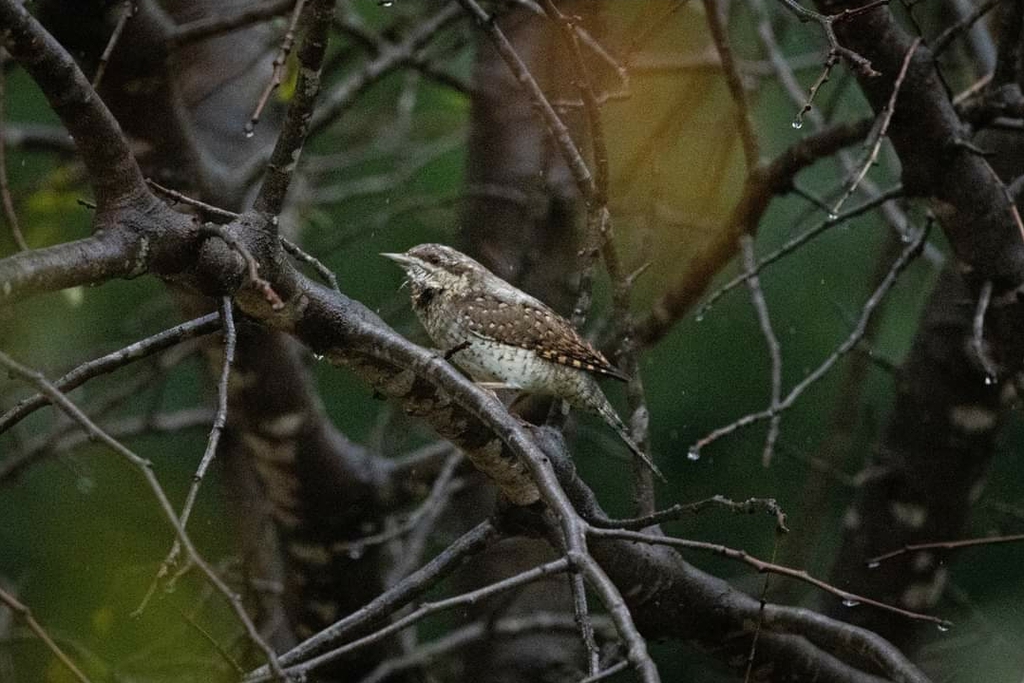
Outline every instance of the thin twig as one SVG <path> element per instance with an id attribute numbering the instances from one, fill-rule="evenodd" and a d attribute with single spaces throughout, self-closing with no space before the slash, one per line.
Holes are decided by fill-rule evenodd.
<path id="1" fill-rule="evenodd" d="M 387 658 L 358 683 L 382 683 L 395 678 L 397 674 L 414 669 L 424 669 L 438 659 L 486 639 L 515 637 L 534 632 L 570 632 L 576 629 L 575 621 L 563 613 L 533 612 L 527 615 L 480 621 L 449 631 L 436 640 L 420 645 L 414 650 Z M 605 618 L 601 618 L 596 625 L 608 636 L 612 624 Z"/>
<path id="2" fill-rule="evenodd" d="M 765 610 L 767 603 L 767 598 L 770 582 L 771 574 L 766 573 L 764 579 L 759 600 L 758 618 L 748 653 L 747 660 L 747 666 L 744 678 L 744 683 L 750 683 L 753 670 L 753 666 L 759 640 L 764 624 Z M 774 565 L 777 555 L 779 538 L 777 534 L 773 544 L 771 561 Z"/>
<path id="3" fill-rule="evenodd" d="M 600 652 L 595 638 L 592 617 L 587 601 L 585 582 L 583 576 L 578 572 L 572 571 L 569 575 L 570 588 L 573 600 L 573 609 L 574 619 L 577 625 L 586 656 L 588 675 L 594 676 L 599 672 L 600 662 Z"/>
<path id="4" fill-rule="evenodd" d="M 259 264 L 246 245 L 232 232 L 223 226 L 210 223 L 201 223 L 197 226 L 199 231 L 219 238 L 223 241 L 233 250 L 240 255 L 247 268 L 248 281 L 256 288 L 274 311 L 284 309 L 284 303 L 268 281 L 259 275 Z"/>
<path id="5" fill-rule="evenodd" d="M 150 178 L 146 178 L 146 183 L 158 192 L 168 197 L 177 202 L 183 203 L 197 208 L 212 217 L 220 219 L 225 222 L 229 222 L 239 217 L 238 213 L 226 210 L 191 197 L 170 188 L 165 187 L 154 180 Z"/>
<path id="6" fill-rule="evenodd" d="M 796 0 L 780 0 L 783 4 L 795 14 L 801 22 L 813 21 L 821 27 L 829 47 L 830 55 L 835 54 L 844 58 L 860 75 L 869 76 L 876 76 L 881 75 L 873 69 L 870 61 L 858 53 L 843 46 L 839 42 L 834 30 L 834 24 L 887 4 L 889 0 L 874 0 L 861 7 L 845 10 L 835 15 L 827 15 L 805 8 Z"/>
<path id="7" fill-rule="evenodd" d="M 991 300 L 993 285 L 992 280 L 987 280 L 983 284 L 979 293 L 977 304 L 973 320 L 973 333 L 971 341 L 971 346 L 985 374 L 985 383 L 990 384 L 996 383 L 998 376 L 998 369 L 995 363 L 988 353 L 984 337 L 984 326 L 986 313 Z"/>
<path id="8" fill-rule="evenodd" d="M 772 413 L 763 451 L 762 464 L 765 468 L 770 465 L 775 443 L 779 434 L 781 415 L 779 409 L 782 386 L 782 361 L 780 345 L 773 328 L 769 311 L 759 278 L 755 271 L 757 262 L 752 236 L 745 234 L 740 239 L 744 268 L 749 275 L 746 280 L 750 295 L 769 354 L 771 365 L 771 395 L 769 409 Z"/>
<path id="9" fill-rule="evenodd" d="M 416 64 L 421 49 L 443 29 L 462 15 L 457 4 L 453 1 L 443 6 L 421 22 L 406 35 L 401 42 L 393 43 L 370 37 L 375 50 L 380 53 L 360 69 L 334 86 L 325 95 L 322 104 L 315 113 L 311 126 L 311 134 L 317 133 L 333 123 L 345 112 L 349 110 L 360 94 L 399 67 Z"/>
<path id="10" fill-rule="evenodd" d="M 474 0 L 458 0 L 460 5 L 473 17 L 480 28 L 491 39 L 497 52 L 512 72 L 519 84 L 526 90 L 531 102 L 545 122 L 559 149 L 566 161 L 576 183 L 585 197 L 593 197 L 596 191 L 595 180 L 565 124 L 554 110 L 537 82 L 495 20 Z"/>
<path id="11" fill-rule="evenodd" d="M 428 495 L 423 502 L 409 517 L 404 524 L 398 526 L 392 538 L 405 533 L 414 532 L 403 546 L 399 558 L 389 572 L 390 582 L 403 578 L 414 570 L 421 560 L 428 538 L 446 509 L 451 498 L 460 488 L 459 483 L 455 481 L 456 472 L 464 460 L 461 452 L 455 450 L 449 456 L 434 482 Z M 361 549 L 366 547 L 366 539 L 361 539 Z"/>
<path id="12" fill-rule="evenodd" d="M 177 610 L 182 618 L 188 626 L 198 633 L 218 654 L 238 675 L 243 675 L 245 671 L 238 662 L 219 641 L 196 621 L 194 617 L 178 606 Z"/>
<path id="13" fill-rule="evenodd" d="M 629 664 L 629 660 L 620 660 L 619 662 L 592 676 L 581 679 L 579 683 L 597 683 L 612 677 L 628 668 Z"/>
<path id="14" fill-rule="evenodd" d="M 45 645 L 65 668 L 81 683 L 91 683 L 89 678 L 80 670 L 70 658 L 57 644 L 53 639 L 34 617 L 30 609 L 0 586 L 0 602 L 4 603 L 15 615 L 25 623 L 28 627 Z"/>
<path id="15" fill-rule="evenodd" d="M 293 7 L 295 0 L 271 0 L 252 6 L 244 6 L 231 14 L 207 16 L 177 26 L 167 34 L 167 43 L 172 46 L 180 46 L 217 36 L 277 17 Z"/>
<path id="16" fill-rule="evenodd" d="M 260 97 L 250 118 L 243 128 L 244 136 L 252 137 L 264 109 L 269 101 L 270 97 L 283 81 L 284 72 L 288 57 L 294 45 L 296 28 L 306 0 L 297 0 L 291 14 L 288 26 L 272 64 L 271 78 Z"/>
<path id="17" fill-rule="evenodd" d="M 284 677 L 275 653 L 260 634 L 258 629 L 246 612 L 239 596 L 226 584 L 200 555 L 179 520 L 170 501 L 154 473 L 151 462 L 141 457 L 105 432 L 40 373 L 22 365 L 0 350 L 0 363 L 14 376 L 35 386 L 93 438 L 110 448 L 142 475 L 156 500 L 163 515 L 170 525 L 193 563 L 198 567 L 218 592 L 227 599 L 239 621 L 243 625 L 250 640 L 262 651 L 274 676 L 278 678 Z"/>
<path id="18" fill-rule="evenodd" d="M 145 435 L 172 433 L 208 426 L 213 418 L 213 411 L 206 408 L 191 408 L 173 412 L 139 416 L 105 422 L 101 427 L 110 435 L 118 440 Z M 58 456 L 92 443 L 87 435 L 75 430 L 75 425 L 69 425 L 54 435 L 31 440 L 18 452 L 6 453 L 0 469 L 0 485 L 5 484 L 16 477 L 30 465 L 47 455 Z M 138 395 L 138 387 L 132 386 L 133 391 L 124 393 L 119 399 L 124 399 Z M 99 414 L 110 410 L 99 410 Z"/>
<path id="19" fill-rule="evenodd" d="M 638 530 L 697 514 L 710 507 L 720 507 L 737 514 L 753 514 L 757 512 L 764 512 L 776 518 L 776 530 L 787 534 L 789 530 L 785 524 L 786 515 L 775 499 L 767 498 L 752 498 L 739 502 L 734 501 L 721 495 L 716 495 L 710 498 L 687 504 L 678 503 L 666 509 L 640 517 L 623 519 L 593 518 L 587 520 L 593 527 Z"/>
<path id="20" fill-rule="evenodd" d="M 807 96 L 796 116 L 792 124 L 793 128 L 799 129 L 803 127 L 804 116 L 812 110 L 814 100 L 823 85 L 829 81 L 832 70 L 840 60 L 837 54 L 830 54 L 827 58 L 818 77 L 812 84 L 808 90 Z"/>
<path id="21" fill-rule="evenodd" d="M 468 558 L 482 551 L 499 537 L 493 524 L 488 520 L 480 523 L 451 544 L 424 566 L 404 578 L 387 591 L 355 611 L 297 645 L 280 657 L 280 662 L 286 666 L 308 660 L 315 655 L 343 641 L 348 634 L 382 620 L 427 591 L 460 566 Z M 268 672 L 265 666 L 252 672 L 252 676 L 265 676 Z"/>
<path id="22" fill-rule="evenodd" d="M 159 192 L 174 200 L 197 208 L 212 217 L 229 222 L 239 218 L 240 214 L 206 203 L 177 191 L 163 186 L 152 180 L 147 178 L 147 183 Z M 340 291 L 336 276 L 329 268 L 318 259 L 305 251 L 298 245 L 283 236 L 278 236 L 283 248 L 298 261 L 308 264 L 328 283 L 330 287 L 336 291 Z"/>
<path id="23" fill-rule="evenodd" d="M 929 550 L 954 550 L 963 548 L 1010 543 L 1016 543 L 1024 541 L 1024 534 L 1016 534 L 1014 535 L 994 536 L 985 538 L 965 539 L 953 541 L 934 542 L 906 545 L 901 548 L 869 559 L 865 561 L 867 568 L 876 568 L 883 562 L 908 553 Z"/>
<path id="24" fill-rule="evenodd" d="M 237 340 L 232 310 L 232 302 L 230 297 L 223 297 L 220 302 L 219 317 L 224 333 L 224 351 L 221 372 L 217 387 L 217 407 L 205 450 L 194 475 L 181 512 L 178 518 L 183 529 L 186 527 L 201 484 L 210 465 L 214 459 L 221 435 L 226 424 L 229 398 L 228 389 L 231 368 L 234 358 Z M 141 615 L 159 584 L 168 573 L 181 551 L 181 543 L 176 540 L 160 567 L 141 603 L 131 615 L 136 616 Z M 190 566 L 186 564 L 181 571 Z"/>
<path id="25" fill-rule="evenodd" d="M 965 32 L 986 14 L 1003 0 L 985 0 L 967 15 L 945 29 L 932 40 L 930 47 L 933 55 L 937 57 L 946 50 L 959 33 Z"/>
<path id="26" fill-rule="evenodd" d="M 121 13 L 105 48 L 98 62 L 97 68 L 92 81 L 92 86 L 94 90 L 98 90 L 110 59 L 116 46 L 129 19 L 133 17 L 137 12 L 138 8 L 134 0 L 123 0 Z"/>
<path id="27" fill-rule="evenodd" d="M 863 306 L 860 317 L 854 329 L 843 343 L 813 371 L 791 389 L 775 410 L 771 409 L 748 414 L 727 425 L 714 430 L 696 442 L 689 450 L 689 457 L 697 459 L 704 447 L 741 428 L 772 417 L 777 414 L 790 408 L 803 394 L 808 388 L 819 380 L 847 353 L 854 348 L 863 336 L 873 313 L 903 272 L 922 250 L 933 221 L 929 220 L 928 224 L 903 251 L 893 264 L 889 272 Z"/>
<path id="28" fill-rule="evenodd" d="M 882 143 L 885 138 L 896 107 L 896 101 L 914 55 L 922 41 L 921 37 L 916 37 L 911 44 L 906 53 L 897 76 L 894 82 L 892 92 L 887 103 L 878 117 L 878 131 L 876 137 L 864 162 L 844 192 L 837 201 L 832 208 L 832 214 L 838 213 L 842 206 L 858 187 L 870 168 L 876 163 Z"/>
<path id="29" fill-rule="evenodd" d="M 729 19 L 725 15 L 727 4 L 717 0 L 703 0 L 707 20 L 716 50 L 719 56 L 728 88 L 736 109 L 737 123 L 744 151 L 744 155 L 748 172 L 759 163 L 759 145 L 752 121 L 745 88 L 730 44 L 727 27 Z"/>
<path id="30" fill-rule="evenodd" d="M 336 275 L 325 264 L 315 257 L 302 249 L 299 245 L 289 240 L 281 235 L 279 238 L 284 249 L 295 259 L 312 267 L 317 274 L 336 292 L 340 292 L 338 281 Z"/>
<path id="31" fill-rule="evenodd" d="M 612 538 L 658 545 L 663 545 L 698 551 L 708 552 L 741 562 L 756 569 L 760 573 L 770 573 L 791 578 L 816 587 L 839 598 L 849 605 L 864 604 L 905 617 L 912 620 L 930 622 L 947 628 L 952 625 L 948 620 L 908 610 L 843 590 L 812 576 L 808 572 L 767 562 L 750 555 L 743 550 L 731 548 L 723 545 L 634 531 L 592 528 L 587 531 L 590 535 L 602 538 Z"/>
<path id="32" fill-rule="evenodd" d="M 365 636 L 298 664 L 287 667 L 285 672 L 300 679 L 318 668 L 360 648 L 378 642 L 395 634 L 433 614 L 476 603 L 491 596 L 523 586 L 548 576 L 567 571 L 570 567 L 570 562 L 565 558 L 560 558 L 475 590 L 436 601 L 422 603 L 419 607 L 408 614 Z M 270 679 L 263 675 L 253 675 L 244 679 L 245 683 L 259 683 Z"/>
<path id="33" fill-rule="evenodd" d="M 101 357 L 83 363 L 53 382 L 54 387 L 65 393 L 98 376 L 112 372 L 132 362 L 155 354 L 189 339 L 205 335 L 213 332 L 221 326 L 217 313 L 211 313 L 168 329 Z M 0 433 L 5 432 L 25 417 L 39 408 L 48 404 L 49 400 L 45 394 L 40 393 L 24 399 L 0 416 Z"/>
<path id="34" fill-rule="evenodd" d="M 757 275 L 766 267 L 834 227 L 903 196 L 902 186 L 898 185 L 840 214 L 827 219 L 816 226 L 793 238 L 758 262 L 753 270 L 743 272 L 712 293 L 699 308 L 696 315 L 698 319 L 703 318 L 716 302 L 724 295 L 744 283 L 751 274 Z"/>
<path id="35" fill-rule="evenodd" d="M 544 0 L 543 10 L 560 28 L 572 57 L 574 70 L 585 112 L 593 159 L 593 183 L 585 184 L 577 177 L 577 186 L 587 205 L 587 231 L 577 296 L 573 309 L 572 322 L 577 328 L 582 326 L 591 306 L 595 260 L 599 253 L 602 257 L 609 277 L 613 283 L 612 323 L 622 341 L 618 356 L 631 378 L 627 388 L 627 397 L 631 414 L 629 425 L 635 442 L 643 451 L 648 448 L 646 399 L 639 371 L 639 349 L 632 343 L 633 329 L 630 301 L 634 276 L 624 274 L 613 239 L 611 215 L 608 209 L 609 167 L 607 147 L 599 100 L 581 46 L 582 32 L 573 19 L 560 11 L 552 0 Z M 639 457 L 634 457 L 634 497 L 640 513 L 652 512 L 656 506 L 652 473 Z M 574 150 L 567 148 L 562 150 L 567 164 L 572 162 Z M 537 93 L 530 92 L 531 97 L 537 98 Z M 542 108 L 546 103 L 534 103 Z"/>
<path id="36" fill-rule="evenodd" d="M 800 107 L 804 100 L 803 88 L 797 80 L 792 62 L 784 56 L 775 36 L 770 15 L 763 0 L 747 0 L 757 19 L 757 33 L 763 47 L 768 54 L 770 62 L 780 85 L 793 103 Z M 902 239 L 908 239 L 905 226 L 911 224 L 902 210 L 894 202 L 883 206 L 881 210 L 882 216 L 892 229 L 899 234 Z M 846 150 L 838 150 L 838 159 L 845 172 L 852 173 L 857 163 Z M 806 118 L 820 134 L 825 125 L 824 117 L 816 110 L 806 111 Z M 931 262 L 941 264 L 945 257 L 934 247 L 926 244 L 926 255 Z M 870 178 L 865 178 L 861 185 L 869 195 L 875 195 L 880 192 Z M 864 136 L 870 134 L 870 129 L 864 129 Z"/>
<path id="37" fill-rule="evenodd" d="M 5 64 L 7 57 L 6 52 L 0 49 L 0 208 L 7 223 L 15 243 L 20 250 L 28 250 L 29 247 L 22 233 L 16 211 L 10 191 L 6 160 L 6 126 L 5 115 L 6 91 L 6 73 Z"/>

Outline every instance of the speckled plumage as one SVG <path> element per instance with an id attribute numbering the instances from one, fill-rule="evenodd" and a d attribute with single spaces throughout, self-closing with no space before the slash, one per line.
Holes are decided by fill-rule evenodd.
<path id="1" fill-rule="evenodd" d="M 466 255 L 442 244 L 421 244 L 402 254 L 383 254 L 401 265 L 407 274 L 414 310 L 432 339 L 451 360 L 478 382 L 499 383 L 507 387 L 556 396 L 577 407 L 600 415 L 635 453 L 661 478 L 661 473 L 631 439 L 625 426 L 596 383 L 595 377 L 609 377 L 624 381 L 629 379 L 578 334 L 568 321 L 540 301 L 509 284 Z"/>

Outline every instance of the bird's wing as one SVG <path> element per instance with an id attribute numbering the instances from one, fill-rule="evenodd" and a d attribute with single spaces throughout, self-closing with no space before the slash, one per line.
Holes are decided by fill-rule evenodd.
<path id="1" fill-rule="evenodd" d="M 465 323 L 473 333 L 483 338 L 534 351 L 541 357 L 552 362 L 580 369 L 598 375 L 628 381 L 629 377 L 615 367 L 597 350 L 581 337 L 567 320 L 538 300 L 509 286 L 484 295 L 469 297 L 464 306 Z"/>

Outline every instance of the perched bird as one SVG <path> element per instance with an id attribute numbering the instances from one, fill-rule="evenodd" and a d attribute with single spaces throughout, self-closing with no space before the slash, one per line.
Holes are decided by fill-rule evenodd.
<path id="1" fill-rule="evenodd" d="M 398 263 L 406 272 L 414 310 L 429 335 L 451 361 L 482 386 L 493 389 L 518 389 L 561 398 L 573 406 L 599 415 L 658 477 L 664 480 L 663 474 L 631 438 L 624 424 L 598 386 L 595 377 L 608 377 L 624 381 L 629 379 L 578 334 L 568 321 L 543 303 L 501 279 L 472 258 L 450 247 L 438 244 L 420 244 L 403 253 L 386 253 L 382 255 Z"/>

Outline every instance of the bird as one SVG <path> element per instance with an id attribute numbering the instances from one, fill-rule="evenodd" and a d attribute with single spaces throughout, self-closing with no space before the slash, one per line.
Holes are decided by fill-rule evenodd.
<path id="1" fill-rule="evenodd" d="M 413 309 L 432 340 L 444 353 L 445 357 L 466 373 L 480 386 L 490 389 L 514 389 L 561 398 L 576 408 L 599 415 L 642 462 L 664 482 L 664 476 L 648 455 L 638 446 L 597 383 L 596 378 L 629 379 L 578 333 L 569 321 L 542 302 L 510 284 L 464 253 L 443 244 L 427 243 L 412 247 L 405 252 L 380 254 L 401 266 L 407 277 Z"/>

